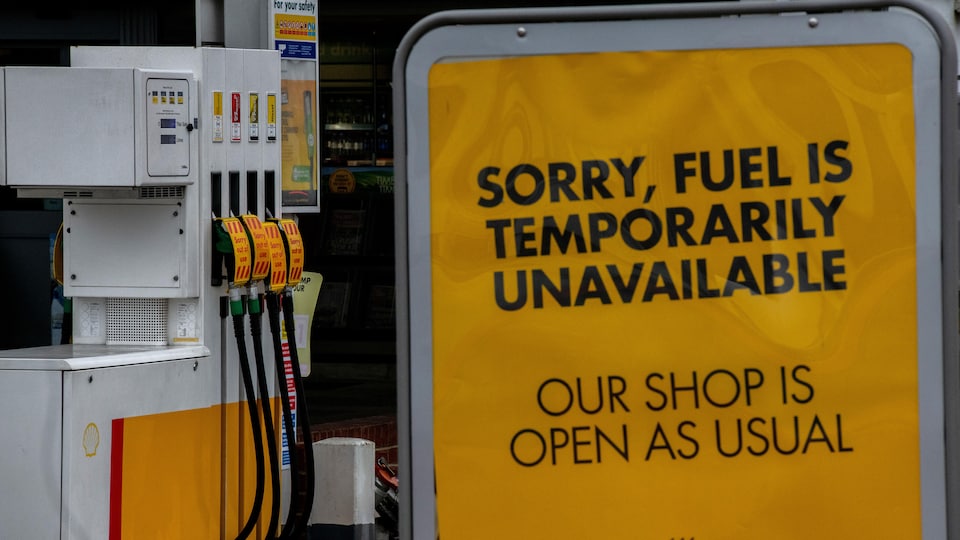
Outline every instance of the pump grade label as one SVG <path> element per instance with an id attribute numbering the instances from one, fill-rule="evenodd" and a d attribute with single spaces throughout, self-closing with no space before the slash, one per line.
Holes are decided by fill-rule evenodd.
<path id="1" fill-rule="evenodd" d="M 277 95 L 274 93 L 267 93 L 267 116 L 266 125 L 267 141 L 270 142 L 276 141 L 277 137 Z"/>
<path id="2" fill-rule="evenodd" d="M 433 328 L 433 428 L 439 537 L 460 539 L 519 538 L 770 539 L 921 538 L 920 512 L 914 107 L 911 51 L 898 44 L 871 44 L 759 49 L 619 52 L 533 56 L 436 63 L 429 70 L 430 213 Z"/>
<path id="3" fill-rule="evenodd" d="M 223 96 L 223 91 L 213 91 L 212 94 L 213 105 L 212 110 L 213 127 L 212 134 L 212 142 L 223 142 L 224 136 Z"/>
<path id="4" fill-rule="evenodd" d="M 259 141 L 259 130 L 260 122 L 259 111 L 260 107 L 259 102 L 259 94 L 255 92 L 249 92 L 248 97 L 249 104 L 248 111 L 248 136 L 250 141 Z"/>
<path id="5" fill-rule="evenodd" d="M 241 112 L 241 94 L 238 92 L 231 92 L 231 111 L 230 138 L 231 142 L 242 142 Z"/>

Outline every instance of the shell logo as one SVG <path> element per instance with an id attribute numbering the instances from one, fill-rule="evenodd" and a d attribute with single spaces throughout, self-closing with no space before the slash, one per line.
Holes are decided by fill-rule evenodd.
<path id="1" fill-rule="evenodd" d="M 100 440 L 99 430 L 95 423 L 89 423 L 85 428 L 83 434 L 82 443 L 86 457 L 92 457 L 96 455 Z"/>

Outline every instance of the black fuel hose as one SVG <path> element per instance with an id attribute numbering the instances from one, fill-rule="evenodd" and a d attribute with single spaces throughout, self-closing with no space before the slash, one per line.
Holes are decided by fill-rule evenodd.
<path id="1" fill-rule="evenodd" d="M 267 292 L 266 299 L 269 323 L 272 336 L 276 369 L 278 373 L 282 415 L 290 460 L 291 481 L 290 498 L 287 516 L 279 538 L 284 539 L 291 539 L 290 533 L 295 523 L 294 516 L 297 508 L 301 506 L 301 496 L 299 491 L 296 487 L 300 475 L 303 470 L 303 464 L 300 456 L 295 447 L 295 431 L 286 380 L 286 372 L 283 357 L 280 316 L 280 303 L 279 296 L 273 292 Z"/>
<path id="2" fill-rule="evenodd" d="M 305 462 L 304 466 L 306 477 L 306 497 L 302 505 L 302 511 L 291 532 L 291 538 L 298 538 L 306 532 L 309 518 L 312 510 L 315 491 L 315 467 L 313 451 L 311 426 L 305 398 L 305 394 L 296 345 L 293 297 L 292 290 L 284 293 L 282 301 L 285 328 L 289 345 L 295 389 L 304 406 L 298 408 L 298 423 L 304 448 Z"/>
<path id="3" fill-rule="evenodd" d="M 254 501 L 245 525 L 237 535 L 237 540 L 246 540 L 254 529 L 258 521 L 264 495 L 265 480 L 264 451 L 259 413 L 250 368 L 244 333 L 242 301 L 231 299 L 231 309 L 240 362 L 241 371 L 251 425 L 251 430 L 254 440 L 256 467 L 256 489 L 254 497 Z M 235 303 L 239 303 L 240 307 L 236 308 Z"/>
<path id="4" fill-rule="evenodd" d="M 251 335 L 253 344 L 260 400 L 260 406 L 263 418 L 265 436 L 267 440 L 268 457 L 269 457 L 272 493 L 270 515 L 266 539 L 272 540 L 276 538 L 280 509 L 280 468 L 276 436 L 270 404 L 269 391 L 266 380 L 266 373 L 262 340 L 262 313 L 259 295 L 252 288 L 249 303 L 249 311 Z"/>

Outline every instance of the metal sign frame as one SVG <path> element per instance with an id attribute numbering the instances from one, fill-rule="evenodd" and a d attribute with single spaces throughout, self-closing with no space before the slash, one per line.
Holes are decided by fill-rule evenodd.
<path id="1" fill-rule="evenodd" d="M 434 64 L 448 61 L 586 52 L 776 47 L 889 42 L 891 35 L 933 55 L 915 56 L 914 78 L 917 160 L 917 207 L 937 210 L 917 213 L 917 249 L 918 357 L 923 539 L 960 539 L 960 478 L 957 465 L 960 376 L 958 365 L 958 288 L 957 173 L 956 156 L 958 127 L 956 97 L 957 53 L 951 28 L 931 7 L 913 0 L 832 2 L 799 0 L 794 2 L 757 2 L 616 7 L 517 9 L 442 12 L 428 17 L 413 27 L 401 43 L 394 66 L 394 104 L 396 133 L 396 217 L 398 373 L 402 518 L 401 538 L 433 538 L 437 537 L 434 471 L 430 215 L 430 147 L 427 74 Z M 909 14 L 938 41 L 939 51 L 929 51 L 929 37 L 913 39 L 882 16 L 890 12 Z M 939 251 L 921 247 L 921 236 L 939 228 L 939 237 L 925 236 Z M 868 31 L 856 26 L 861 17 L 873 17 Z M 931 122 L 937 125 L 923 133 L 920 125 Z M 478 481 L 469 470 L 463 482 Z M 941 358 L 931 365 L 924 358 Z M 926 80 L 918 81 L 920 71 Z"/>

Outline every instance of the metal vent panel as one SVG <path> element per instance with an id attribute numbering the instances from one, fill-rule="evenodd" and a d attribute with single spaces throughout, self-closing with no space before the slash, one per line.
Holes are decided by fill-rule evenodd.
<path id="1" fill-rule="evenodd" d="M 183 198 L 185 190 L 184 186 L 151 186 L 147 187 L 141 187 L 139 195 L 141 199 L 174 198 Z"/>
<path id="2" fill-rule="evenodd" d="M 157 345 L 167 345 L 167 328 L 168 312 L 166 299 L 112 298 L 107 298 L 106 303 L 106 344 Z"/>

